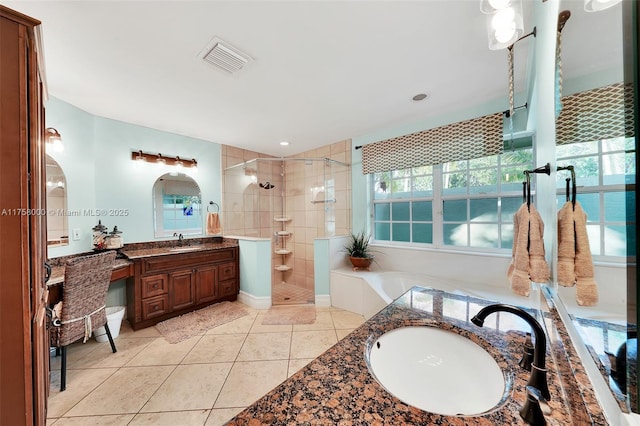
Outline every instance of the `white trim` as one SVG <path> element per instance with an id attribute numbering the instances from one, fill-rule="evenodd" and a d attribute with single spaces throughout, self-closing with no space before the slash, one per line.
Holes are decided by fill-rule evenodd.
<path id="1" fill-rule="evenodd" d="M 324 294 L 320 295 L 316 294 L 315 297 L 315 306 L 318 307 L 330 307 L 332 306 L 331 301 L 331 296 L 328 294 Z"/>
<path id="2" fill-rule="evenodd" d="M 238 297 L 238 301 L 246 305 L 255 309 L 269 309 L 272 305 L 271 296 L 258 297 L 240 290 Z"/>

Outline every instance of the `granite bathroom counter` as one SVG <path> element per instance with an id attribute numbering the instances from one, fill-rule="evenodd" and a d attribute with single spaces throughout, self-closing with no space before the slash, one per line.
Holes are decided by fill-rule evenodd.
<path id="1" fill-rule="evenodd" d="M 518 367 L 526 332 L 531 331 L 527 324 L 514 315 L 502 312 L 489 316 L 482 328 L 473 325 L 469 319 L 484 306 L 495 302 L 426 288 L 414 287 L 305 367 L 229 421 L 226 425 L 363 425 L 423 425 L 427 424 L 476 425 L 525 424 L 518 412 L 526 397 L 525 387 L 530 373 Z M 386 332 L 399 327 L 416 325 L 431 326 L 453 331 L 474 341 L 490 353 L 505 373 L 507 389 L 500 403 L 492 411 L 474 416 L 446 416 L 427 412 L 405 404 L 385 390 L 369 373 L 365 359 L 365 346 L 368 339 L 375 339 Z M 545 416 L 549 425 L 590 424 L 602 424 L 601 410 L 590 412 L 574 379 L 569 376 L 565 364 L 566 355 L 551 353 L 562 348 L 553 337 L 547 348 L 546 359 L 551 400 L 549 404 L 553 414 Z M 553 330 L 547 333 L 556 337 L 557 331 Z M 524 308 L 535 316 L 535 311 Z"/>
<path id="2" fill-rule="evenodd" d="M 61 284 L 64 280 L 65 270 L 64 264 L 60 264 L 60 262 L 56 262 L 55 266 L 52 264 L 52 270 L 50 278 L 47 282 L 47 286 L 52 286 Z M 113 267 L 114 273 L 120 270 L 128 270 L 134 263 L 130 260 L 122 258 L 117 258 L 114 263 Z M 75 257 L 73 256 L 68 256 L 68 258 Z M 123 278 L 127 276 L 124 274 Z"/>
<path id="3" fill-rule="evenodd" d="M 238 247 L 238 241 L 234 239 L 228 239 L 226 238 L 219 242 L 191 242 L 191 240 L 186 240 L 181 246 L 173 240 L 170 244 L 154 245 L 150 245 L 140 244 L 128 246 L 120 250 L 122 254 L 131 260 L 149 257 L 192 253 Z"/>

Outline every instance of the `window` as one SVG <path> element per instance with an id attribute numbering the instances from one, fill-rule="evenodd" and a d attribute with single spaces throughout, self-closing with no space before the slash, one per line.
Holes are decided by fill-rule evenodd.
<path id="1" fill-rule="evenodd" d="M 524 179 L 523 170 L 532 168 L 532 149 L 528 148 L 497 155 L 471 160 L 456 161 L 436 166 L 430 166 L 373 174 L 373 224 L 374 240 L 433 245 L 437 247 L 445 246 L 475 248 L 511 249 L 513 237 L 513 215 L 522 203 L 522 183 Z"/>
<path id="2" fill-rule="evenodd" d="M 373 174 L 374 200 L 374 238 L 378 240 L 410 242 L 432 244 L 433 238 L 433 166 L 422 167 L 390 172 L 379 173 Z"/>
<path id="3" fill-rule="evenodd" d="M 574 165 L 578 189 L 576 198 L 587 214 L 587 227 L 591 252 L 595 256 L 620 256 L 635 255 L 635 232 L 628 232 L 630 227 L 635 227 L 635 196 L 633 191 L 625 191 L 625 185 L 635 183 L 634 138 L 617 138 L 591 142 L 557 146 L 557 166 Z M 566 200 L 566 180 L 571 174 L 562 171 L 557 173 L 558 203 L 560 207 Z"/>

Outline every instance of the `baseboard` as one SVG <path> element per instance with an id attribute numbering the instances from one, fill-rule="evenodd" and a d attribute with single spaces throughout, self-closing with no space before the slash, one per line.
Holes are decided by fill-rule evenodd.
<path id="1" fill-rule="evenodd" d="M 331 299 L 330 295 L 326 294 L 328 295 L 315 295 L 315 305 L 318 307 L 330 307 L 331 305 Z"/>
<path id="2" fill-rule="evenodd" d="M 240 290 L 238 297 L 238 301 L 242 303 L 255 309 L 268 309 L 272 306 L 271 296 L 260 297 L 241 291 Z"/>

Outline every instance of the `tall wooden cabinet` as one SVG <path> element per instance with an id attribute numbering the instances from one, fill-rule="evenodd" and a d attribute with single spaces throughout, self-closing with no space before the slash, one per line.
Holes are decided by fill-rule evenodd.
<path id="1" fill-rule="evenodd" d="M 43 106 L 44 80 L 39 39 L 39 21 L 13 11 L 0 5 L 0 269 L 0 425 L 44 425 L 46 421 L 46 401 L 48 390 L 48 343 L 45 320 L 46 289 L 44 263 L 46 259 L 46 201 L 44 162 L 44 113 Z"/>

